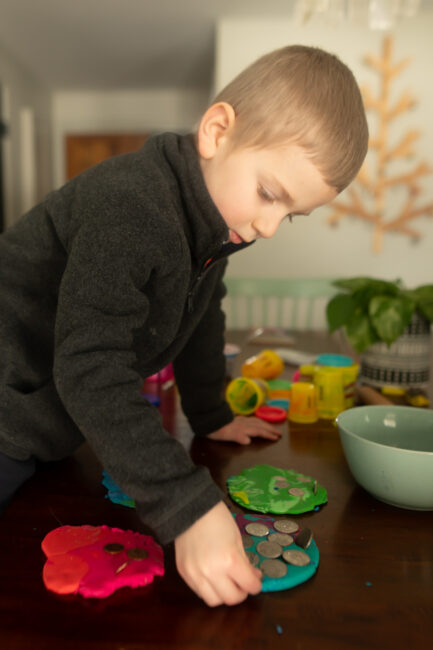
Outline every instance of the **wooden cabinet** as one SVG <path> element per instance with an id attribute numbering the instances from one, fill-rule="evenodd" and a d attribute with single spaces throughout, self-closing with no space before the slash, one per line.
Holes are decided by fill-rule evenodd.
<path id="1" fill-rule="evenodd" d="M 144 143 L 149 135 L 146 134 L 88 134 L 84 135 L 72 135 L 66 136 L 66 167 L 67 179 L 72 178 L 86 169 L 112 156 L 138 150 Z"/>

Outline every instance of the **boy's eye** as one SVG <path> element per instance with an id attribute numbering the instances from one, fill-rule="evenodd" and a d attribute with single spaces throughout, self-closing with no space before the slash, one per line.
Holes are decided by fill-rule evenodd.
<path id="1" fill-rule="evenodd" d="M 264 188 L 263 186 L 259 185 L 257 189 L 259 196 L 263 199 L 268 202 L 273 203 L 275 202 L 275 197 Z"/>

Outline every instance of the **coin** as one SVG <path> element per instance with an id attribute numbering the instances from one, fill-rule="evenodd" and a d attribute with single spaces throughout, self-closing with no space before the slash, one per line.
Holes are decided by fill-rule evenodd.
<path id="1" fill-rule="evenodd" d="M 148 557 L 148 553 L 144 548 L 136 547 L 135 548 L 131 548 L 127 550 L 127 554 L 131 559 L 138 560 L 142 560 L 147 558 Z"/>
<path id="2" fill-rule="evenodd" d="M 267 558 L 276 558 L 282 555 L 282 549 L 281 545 L 275 542 L 264 541 L 259 543 L 258 542 L 256 549 L 258 553 Z"/>
<path id="3" fill-rule="evenodd" d="M 305 528 L 297 535 L 296 540 L 296 545 L 297 545 L 305 549 L 307 549 L 310 545 L 312 541 L 313 537 L 311 530 L 309 528 Z"/>
<path id="4" fill-rule="evenodd" d="M 290 483 L 285 479 L 280 477 L 275 480 L 275 486 L 279 488 L 285 488 L 289 487 Z"/>
<path id="5" fill-rule="evenodd" d="M 315 494 L 317 493 L 318 485 L 318 481 L 316 480 L 315 479 L 313 489 L 313 493 Z"/>
<path id="6" fill-rule="evenodd" d="M 284 533 L 274 533 L 270 535 L 269 534 L 268 541 L 270 542 L 274 542 L 278 543 L 282 547 L 291 545 L 292 544 L 294 540 L 292 536 L 288 534 Z"/>
<path id="7" fill-rule="evenodd" d="M 242 534 L 242 539 L 243 547 L 246 548 L 247 548 L 253 545 L 254 544 L 254 540 L 253 539 L 250 535 Z"/>
<path id="8" fill-rule="evenodd" d="M 251 565 L 256 566 L 258 566 L 260 561 L 260 560 L 259 556 L 255 553 L 251 551 L 246 551 L 246 555 Z"/>
<path id="9" fill-rule="evenodd" d="M 272 578 L 279 578 L 283 577 L 287 574 L 288 568 L 284 563 L 279 560 L 273 559 L 267 559 L 262 561 L 259 568 L 261 569 L 265 576 Z"/>
<path id="10" fill-rule="evenodd" d="M 310 482 L 311 480 L 310 478 L 303 476 L 298 476 L 297 479 L 298 482 Z"/>
<path id="11" fill-rule="evenodd" d="M 308 555 L 303 551 L 289 549 L 289 550 L 284 551 L 282 556 L 285 561 L 290 564 L 297 566 L 305 566 L 310 563 L 310 559 Z"/>
<path id="12" fill-rule="evenodd" d="M 299 530 L 299 526 L 295 521 L 288 519 L 280 519 L 275 521 L 273 525 L 274 529 L 280 532 L 287 533 L 291 533 L 295 532 Z"/>
<path id="13" fill-rule="evenodd" d="M 104 549 L 107 553 L 112 554 L 116 554 L 121 552 L 124 550 L 124 546 L 122 544 L 118 543 L 109 543 L 104 546 Z"/>
<path id="14" fill-rule="evenodd" d="M 270 533 L 269 528 L 265 525 L 261 523 L 257 522 L 254 522 L 250 523 L 245 526 L 245 530 L 248 534 L 259 537 L 264 537 Z"/>
<path id="15" fill-rule="evenodd" d="M 300 497 L 304 495 L 304 490 L 300 488 L 291 488 L 287 491 L 293 496 Z"/>

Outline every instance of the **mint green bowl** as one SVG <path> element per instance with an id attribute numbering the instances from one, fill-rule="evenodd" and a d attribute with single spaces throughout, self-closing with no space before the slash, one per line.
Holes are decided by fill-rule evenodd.
<path id="1" fill-rule="evenodd" d="M 391 505 L 403 508 L 417 510 L 433 510 L 433 410 L 401 406 L 380 406 L 355 407 L 342 412 L 337 419 L 338 428 L 346 459 L 353 475 L 357 482 L 374 497 Z"/>

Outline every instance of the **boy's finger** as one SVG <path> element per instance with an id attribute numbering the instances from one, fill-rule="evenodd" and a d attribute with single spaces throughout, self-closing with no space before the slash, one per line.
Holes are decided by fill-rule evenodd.
<path id="1" fill-rule="evenodd" d="M 195 583 L 195 581 L 190 581 L 183 578 L 187 584 L 198 597 L 203 599 L 205 603 L 211 607 L 215 607 L 222 604 L 222 600 L 211 584 L 206 580 L 204 580 L 199 583 Z"/>
<path id="2" fill-rule="evenodd" d="M 224 602 L 220 596 L 211 584 L 207 581 L 203 581 L 197 588 L 193 588 L 193 590 L 199 597 L 203 599 L 206 604 L 211 607 L 215 607 L 222 604 Z"/>
<path id="3" fill-rule="evenodd" d="M 281 430 L 269 423 L 259 418 L 254 417 L 251 422 L 255 426 L 262 429 L 272 432 L 278 435 L 282 434 Z"/>
<path id="4" fill-rule="evenodd" d="M 234 605 L 242 602 L 248 597 L 248 592 L 241 588 L 228 576 L 223 575 L 218 577 L 218 582 L 214 583 L 214 588 L 222 602 L 227 605 Z"/>
<path id="5" fill-rule="evenodd" d="M 241 590 L 243 590 L 250 594 L 257 594 L 261 591 L 262 583 L 256 569 L 251 565 L 246 557 L 245 557 L 244 561 L 236 563 L 231 573 L 231 576 Z"/>
<path id="6" fill-rule="evenodd" d="M 253 430 L 248 433 L 249 436 L 254 437 L 261 437 L 267 439 L 274 440 L 278 440 L 281 436 L 281 434 L 276 435 L 274 432 L 272 432 L 265 430 Z"/>
<path id="7" fill-rule="evenodd" d="M 240 444 L 243 445 L 249 445 L 251 442 L 250 434 L 242 433 L 237 436 L 235 440 Z"/>

